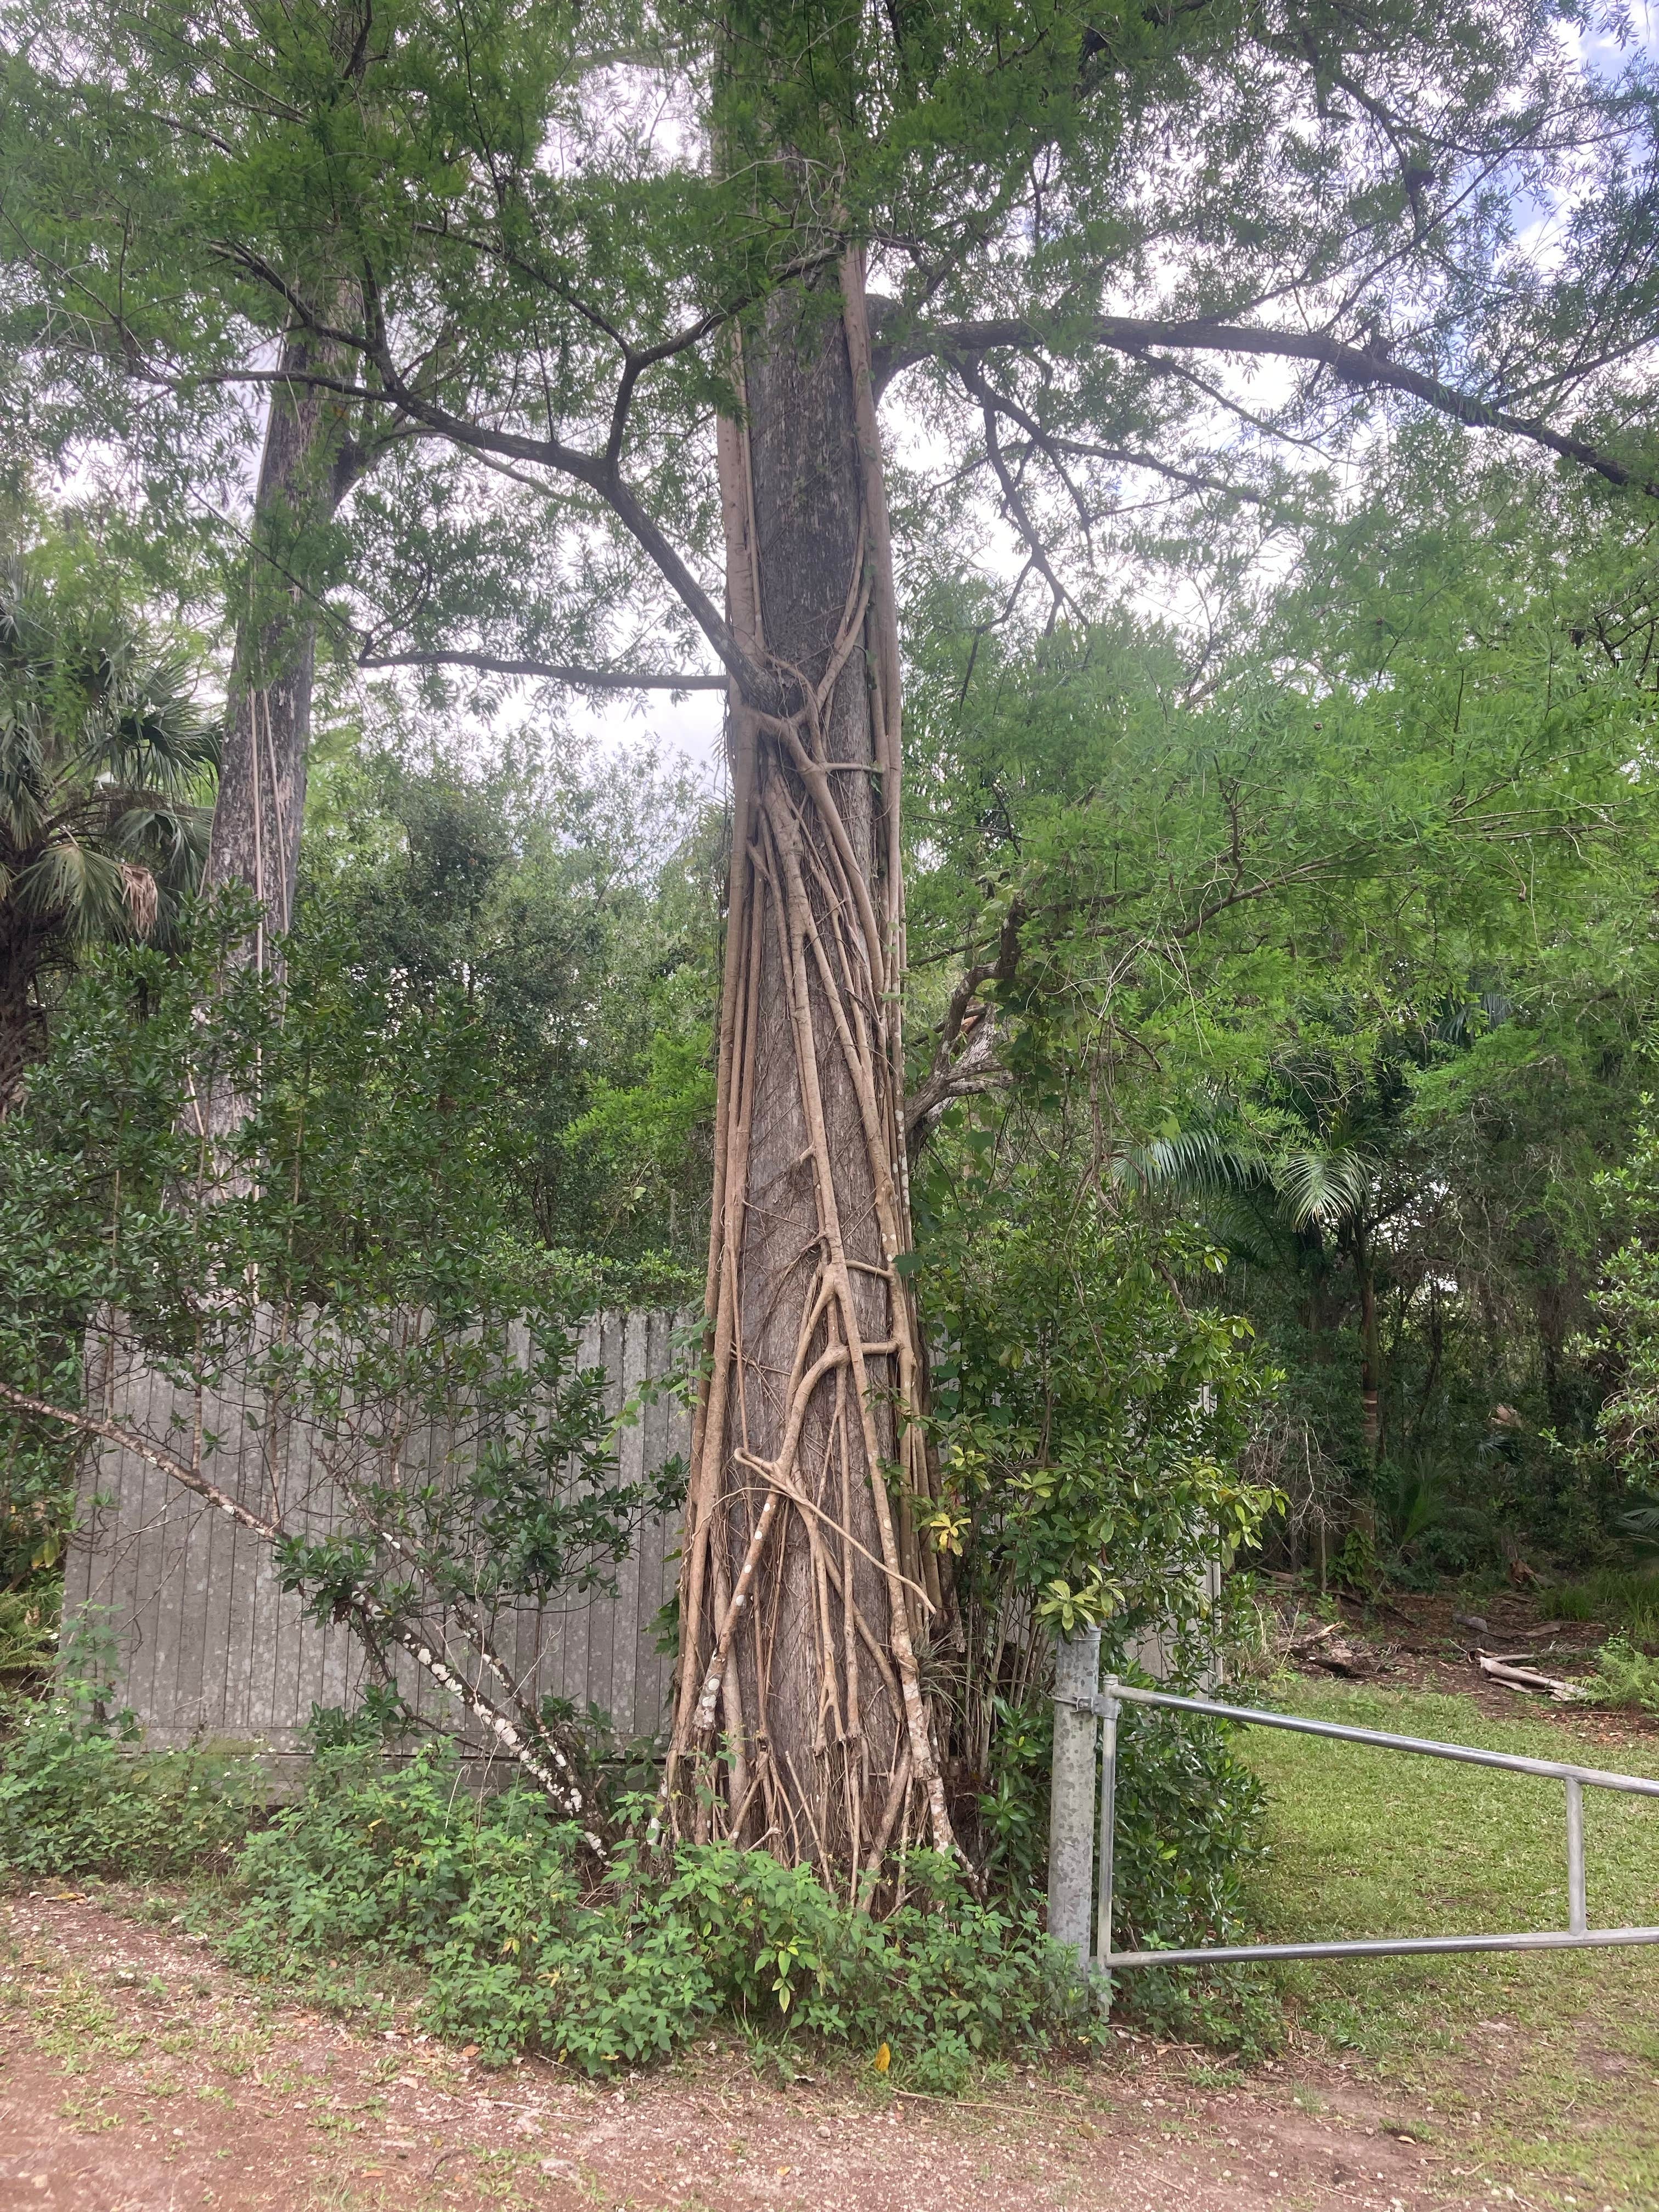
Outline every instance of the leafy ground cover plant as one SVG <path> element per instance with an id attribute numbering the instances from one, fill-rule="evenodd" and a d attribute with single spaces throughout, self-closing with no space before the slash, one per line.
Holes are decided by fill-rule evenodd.
<path id="1" fill-rule="evenodd" d="M 245 1901 L 228 1948 L 233 1960 L 255 1972 L 301 1975 L 349 1957 L 422 1974 L 426 2021 L 436 2032 L 472 2041 L 491 2060 L 535 2047 L 594 2075 L 670 2055 L 718 2016 L 769 2035 L 837 2044 L 880 2056 L 922 2087 L 957 2087 L 978 2058 L 1097 2036 L 1098 2024 L 1042 1930 L 1035 1905 L 975 1899 L 957 1865 L 921 1851 L 909 1856 L 900 1901 L 882 1918 L 854 1909 L 808 1869 L 721 1844 L 685 1846 L 664 1860 L 626 1844 L 595 1884 L 577 1826 L 559 1821 L 538 1794 L 516 1788 L 480 1803 L 459 1787 L 453 1758 L 434 1747 L 396 1772 L 361 1746 L 321 1753 L 307 1795 L 246 1844 L 236 1875 Z"/>
<path id="2" fill-rule="evenodd" d="M 1659 1660 L 1639 1650 L 1627 1635 L 1612 1637 L 1601 1651 L 1597 1671 L 1589 1686 L 1599 1701 L 1613 1706 L 1659 1716 Z"/>
<path id="3" fill-rule="evenodd" d="M 252 1759 L 194 1749 L 139 1755 L 137 1729 L 128 1714 L 110 1723 L 99 1718 L 88 1692 L 26 1711 L 0 1761 L 0 1877 L 159 1876 L 227 1869 L 260 1808 L 264 1782 Z"/>
<path id="4" fill-rule="evenodd" d="M 1100 2014 L 1042 1932 L 1039 1892 L 1030 1885 L 976 1896 L 959 1863 L 910 1853 L 896 1900 L 879 1916 L 853 1909 L 808 1869 L 719 1843 L 661 1856 L 628 1840 L 599 1869 L 580 1824 L 559 1820 L 543 1793 L 518 1787 L 480 1801 L 461 1784 L 453 1747 L 433 1743 L 400 1768 L 383 1756 L 386 1713 L 316 1716 L 313 1773 L 301 1801 L 267 1820 L 268 1786 L 253 1759 L 201 1750 L 144 1753 L 130 1716 L 103 1719 L 95 1683 L 81 1679 L 64 1698 L 27 1710 L 0 1757 L 0 1879 L 229 1877 L 235 1904 L 228 1956 L 249 1973 L 301 1980 L 329 2001 L 372 2008 L 417 1990 L 428 2027 L 497 2061 L 537 2048 L 596 2075 L 672 2055 L 714 2019 L 736 2024 L 765 2043 L 833 2045 L 880 2054 L 917 2087 L 952 2091 L 986 2058 L 1088 2046 L 1103 2033 Z M 1118 1836 L 1119 1942 L 1191 1942 L 1238 1928 L 1243 1887 L 1259 1861 L 1260 1785 L 1213 1732 L 1160 1717 L 1126 1726 Z M 1271 1998 L 1248 1980 L 1176 1973 L 1140 1976 L 1116 1996 L 1160 2030 L 1233 2047 L 1270 2045 L 1277 2033 Z M 617 1808 L 624 1834 L 650 1801 L 639 1797 Z"/>

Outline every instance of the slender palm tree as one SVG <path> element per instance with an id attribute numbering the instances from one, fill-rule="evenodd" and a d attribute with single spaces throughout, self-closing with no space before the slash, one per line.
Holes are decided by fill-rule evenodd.
<path id="1" fill-rule="evenodd" d="M 136 625 L 106 611 L 85 612 L 13 559 L 0 566 L 0 1115 L 15 1101 L 26 1066 L 43 1050 L 52 998 L 86 943 L 130 935 L 164 940 L 201 869 L 219 741 L 216 726 L 195 707 L 189 665 L 176 649 L 157 650 Z"/>
<path id="2" fill-rule="evenodd" d="M 1360 1393 L 1367 1455 L 1375 1462 L 1381 1449 L 1382 1345 L 1376 1309 L 1377 1236 L 1392 1206 L 1383 1189 L 1387 1137 L 1397 1109 L 1394 1083 L 1377 1080 L 1332 1101 L 1299 1070 L 1279 1071 L 1273 1106 L 1254 1131 L 1200 1121 L 1175 1136 L 1146 1147 L 1126 1164 L 1145 1183 L 1180 1185 L 1211 1199 L 1226 1217 L 1222 1233 L 1234 1254 L 1269 1267 L 1288 1261 L 1310 1285 L 1308 1327 L 1317 1334 L 1321 1296 L 1334 1252 L 1346 1256 L 1352 1267 L 1358 1302 L 1361 1345 Z"/>

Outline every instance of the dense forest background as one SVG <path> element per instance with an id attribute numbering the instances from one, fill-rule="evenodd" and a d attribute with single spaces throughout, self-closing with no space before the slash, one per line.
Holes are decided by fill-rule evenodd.
<path id="1" fill-rule="evenodd" d="M 1304 486 L 1296 536 L 1265 531 L 1221 579 L 1202 637 L 1131 590 L 1115 610 L 1027 635 L 1000 610 L 1006 586 L 949 574 L 919 580 L 909 740 L 913 1036 L 930 1039 L 968 946 L 983 946 L 984 1087 L 920 1123 L 917 1282 L 954 1323 L 1027 1237 L 1087 1304 L 1097 1270 L 1249 1322 L 1253 1398 L 1245 1463 L 1286 1500 L 1263 1540 L 1273 1560 L 1364 1577 L 1596 1563 L 1628 1540 L 1646 1482 L 1644 1340 L 1621 1291 L 1655 1201 L 1649 1178 L 1656 841 L 1647 758 L 1659 682 L 1654 544 L 1645 511 L 1429 429 L 1376 452 L 1359 495 L 1328 502 Z M 599 1291 L 694 1305 L 706 1243 L 726 812 L 716 770 L 656 747 L 647 712 L 620 737 L 579 738 L 555 704 L 443 683 L 396 689 L 340 666 L 328 674 L 313 745 L 295 957 L 345 964 L 382 1011 L 382 1052 L 415 1051 L 440 1008 L 462 1023 L 492 1097 L 488 1166 L 500 1226 Z M 162 605 L 101 499 L 67 496 L 13 471 L 6 587 L 7 712 L 83 720 L 100 683 L 167 696 L 210 732 L 218 691 L 212 631 Z M 54 923 L 21 1013 L 33 1054 L 74 1038 L 109 944 L 173 942 L 88 895 L 88 910 Z M 185 744 L 170 789 L 187 931 L 188 847 L 211 799 L 210 746 Z M 9 1496 L 8 1577 L 25 1576 L 58 1512 L 23 1487 Z M 65 810 L 97 789 L 70 738 L 56 767 Z M 1018 1304 L 994 1313 L 1004 1358 L 1023 1328 Z"/>

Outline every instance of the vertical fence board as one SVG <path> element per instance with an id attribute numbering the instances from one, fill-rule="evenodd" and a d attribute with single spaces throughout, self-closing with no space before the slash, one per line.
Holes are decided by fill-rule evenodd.
<path id="1" fill-rule="evenodd" d="M 158 1655 L 164 1637 L 161 1614 L 165 1601 L 165 1542 L 161 1516 L 167 1500 L 168 1478 L 142 1460 L 131 1472 L 137 1477 L 138 1503 L 132 1546 L 133 1595 L 131 1612 L 132 1657 L 127 1694 L 118 1700 L 140 1712 L 156 1705 Z M 147 1370 L 139 1369 L 131 1373 L 128 1388 L 143 1411 L 139 1417 L 146 1433 L 153 1434 L 157 1401 L 172 1397 Z M 164 1440 L 170 1447 L 174 1441 L 170 1432 Z"/>
<path id="2" fill-rule="evenodd" d="M 347 1705 L 361 1693 L 367 1671 L 360 1650 L 343 1627 L 307 1620 L 300 1599 L 282 1593 L 266 1545 L 196 1498 L 134 1450 L 104 1446 L 82 1466 L 81 1525 L 66 1563 L 66 1632 L 83 1613 L 108 1622 L 116 1635 L 116 1704 L 129 1705 L 156 1746 L 206 1737 L 259 1741 L 283 1753 L 295 1749 L 313 1705 Z M 678 1514 L 647 1521 L 611 1592 L 501 1611 L 497 1646 L 531 1698 L 550 1693 L 609 1711 L 623 1738 L 661 1733 L 672 1667 L 655 1649 L 655 1617 L 672 1586 Z M 254 1510 L 269 1513 L 274 1478 L 289 1526 L 319 1536 L 338 1510 L 327 1468 L 308 1457 L 305 1431 L 234 1393 L 204 1405 L 204 1421 L 221 1440 L 206 1468 L 215 1483 Z M 579 1365 L 606 1370 L 606 1404 L 614 1416 L 646 1381 L 668 1380 L 672 1316 L 605 1313 L 584 1326 L 576 1347 Z M 166 1451 L 188 1457 L 192 1416 L 190 1398 L 112 1349 L 99 1381 L 112 1419 Z M 624 1480 L 636 1480 L 685 1447 L 686 1419 L 665 1392 L 618 1440 Z M 406 1468 L 413 1480 L 438 1473 L 447 1452 L 470 1448 L 463 1438 L 430 1433 L 409 1438 Z M 398 1662 L 399 1686 L 421 1713 L 435 1720 L 449 1703 L 410 1662 Z M 517 1334 L 510 1349 L 520 1360 L 529 1356 L 527 1332 Z"/>

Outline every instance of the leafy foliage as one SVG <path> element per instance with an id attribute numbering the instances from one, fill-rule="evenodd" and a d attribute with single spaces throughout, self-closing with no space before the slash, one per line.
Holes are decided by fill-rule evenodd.
<path id="1" fill-rule="evenodd" d="M 237 1512 L 273 1545 L 283 1578 L 323 1616 L 349 1619 L 383 1672 L 399 1651 L 454 1688 L 467 1665 L 495 1678 L 488 1693 L 473 1680 L 465 1694 L 504 1741 L 547 1740 L 550 1726 L 502 1682 L 489 1638 L 497 1607 L 562 1588 L 589 1589 L 627 1553 L 641 1515 L 672 1496 L 676 1469 L 632 1485 L 619 1477 L 600 1373 L 577 1371 L 570 1323 L 582 1305 L 582 1276 L 517 1237 L 502 1164 L 510 1133 L 495 1079 L 495 1038 L 459 991 L 366 975 L 324 935 L 293 946 L 283 987 L 224 958 L 244 920 L 228 911 L 202 916 L 183 958 L 139 949 L 113 956 L 82 979 L 54 1053 L 0 1134 L 0 1383 L 59 1411 L 62 1421 L 10 1398 L 12 1455 L 45 1506 L 58 1429 L 84 1427 L 82 1346 L 88 1328 L 116 1365 L 140 1358 L 196 1410 L 184 1432 L 132 1438 L 204 1502 Z M 203 1408 L 221 1402 L 297 1437 L 295 1451 L 271 1461 L 267 1495 L 227 1501 L 214 1482 L 216 1437 Z M 222 1139 L 192 1133 L 190 1101 L 206 1093 L 241 1100 L 242 1115 Z M 343 1517 L 319 1529 L 305 1484 L 329 1483 Z"/>
<path id="2" fill-rule="evenodd" d="M 956 2087 L 979 2057 L 1090 2033 L 1085 2000 L 1070 1988 L 1030 1908 L 975 1902 L 955 1867 L 919 1853 L 908 1862 L 908 1898 L 883 1920 L 848 1909 L 807 1869 L 723 1845 L 683 1848 L 666 1869 L 625 1846 L 596 1891 L 580 1862 L 576 1832 L 553 1821 L 544 1802 L 521 1790 L 477 1805 L 462 1790 L 442 1753 L 425 1751 L 402 1772 L 386 1773 L 361 1748 L 323 1753 L 305 1798 L 248 1844 L 237 1875 L 248 1898 L 229 1951 L 252 1972 L 307 1972 L 346 1954 L 417 1966 L 426 1981 L 425 2018 L 440 2032 L 475 2041 L 492 2061 L 534 2046 L 595 2075 L 672 2054 L 714 2017 L 732 2019 L 758 2033 L 891 2050 L 898 2073 L 921 2087 Z"/>
<path id="3" fill-rule="evenodd" d="M 246 1757 L 222 1757 L 198 1749 L 139 1755 L 137 1729 L 128 1714 L 110 1723 L 100 1719 L 88 1690 L 70 1698 L 27 1709 L 0 1753 L 0 1877 L 61 1878 L 94 1875 L 133 1878 L 227 1869 L 254 1818 L 261 1794 L 259 1771 Z"/>
<path id="4" fill-rule="evenodd" d="M 1358 1524 L 1386 1572 L 1490 1571 L 1512 1541 L 1587 1565 L 1619 1543 L 1617 1486 L 1582 1455 L 1606 1383 L 1576 1339 L 1609 1231 L 1591 1186 L 1630 1145 L 1646 1060 L 1656 826 L 1644 761 L 1651 710 L 1651 552 L 1640 522 L 1562 489 L 1529 507 L 1508 467 L 1462 459 L 1443 435 L 1419 431 L 1393 453 L 1372 495 L 1316 531 L 1317 552 L 1274 587 L 1224 598 L 1201 664 L 1173 629 L 1128 614 L 1013 651 L 973 597 L 941 598 L 917 623 L 912 829 L 923 860 L 911 897 L 913 1028 L 928 1037 L 918 1096 L 975 1091 L 991 1158 L 1017 1174 L 1036 1148 L 1129 1213 L 1132 1197 L 1226 1255 L 1215 1299 L 1248 1320 L 1280 1388 L 1256 1407 L 1245 1472 L 1288 1496 L 1291 1525 L 1269 1540 L 1283 1565 L 1332 1555 Z"/>
<path id="5" fill-rule="evenodd" d="M 1239 1484 L 1229 1471 L 1261 1379 L 1249 1360 L 1249 1328 L 1207 1306 L 1188 1307 L 1175 1284 L 1175 1267 L 1194 1277 L 1220 1265 L 1219 1255 L 1170 1239 L 1091 1194 L 1077 1194 L 1039 1162 L 977 1182 L 967 1164 L 991 1150 L 988 1131 L 964 1128 L 962 1157 L 943 1149 L 931 1172 L 919 1286 L 944 1348 L 935 1364 L 934 1414 L 946 1485 L 931 1525 L 937 1543 L 995 1588 L 1036 1592 L 1036 1618 L 1058 1632 L 1109 1621 L 1115 1638 L 1168 1620 L 1173 1590 L 1202 1584 L 1206 1564 L 1255 1535 L 1272 1497 Z"/>
<path id="6" fill-rule="evenodd" d="M 610 763 L 580 760 L 539 730 L 483 767 L 465 767 L 440 753 L 422 763 L 369 750 L 325 763 L 312 793 L 301 890 L 305 914 L 370 971 L 416 989 L 462 994 L 489 1037 L 502 1122 L 513 1133 L 497 1160 L 518 1231 L 527 1241 L 593 1252 L 626 1267 L 685 1271 L 668 1304 L 695 1303 L 702 1284 L 713 1099 L 710 1027 L 717 966 L 719 822 L 690 775 L 638 746 Z"/>

